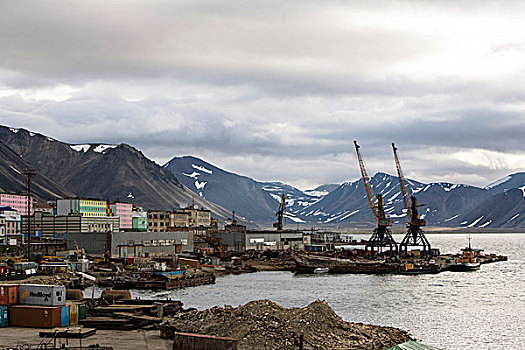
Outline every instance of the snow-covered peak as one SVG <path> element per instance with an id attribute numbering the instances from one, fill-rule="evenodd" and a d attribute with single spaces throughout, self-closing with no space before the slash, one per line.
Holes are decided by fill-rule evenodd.
<path id="1" fill-rule="evenodd" d="M 99 153 L 103 153 L 108 149 L 112 149 L 118 147 L 118 145 L 109 145 L 101 144 L 99 145 L 93 149 L 93 151 Z"/>

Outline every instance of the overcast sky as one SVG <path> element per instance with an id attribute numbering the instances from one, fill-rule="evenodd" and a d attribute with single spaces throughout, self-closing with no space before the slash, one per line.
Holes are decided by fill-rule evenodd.
<path id="1" fill-rule="evenodd" d="M 447 181 L 484 186 L 508 174 L 525 170 L 525 4 L 521 1 L 272 1 L 198 1 L 129 1 L 35 1 L 7 0 L 0 3 L 0 124 L 30 129 L 70 143 L 129 143 L 162 165 L 174 156 L 192 155 L 230 171 L 262 180 L 279 180 L 306 190 L 320 184 L 357 180 L 360 175 L 352 140 L 358 140 L 370 174 L 380 171 L 396 174 L 390 143 L 396 142 L 405 175 L 423 182 Z"/>

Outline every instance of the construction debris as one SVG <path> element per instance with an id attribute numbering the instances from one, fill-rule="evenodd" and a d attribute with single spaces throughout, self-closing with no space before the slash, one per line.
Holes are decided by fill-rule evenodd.
<path id="1" fill-rule="evenodd" d="M 222 337 L 234 338 L 238 340 L 237 350 L 258 350 L 271 349 L 294 350 L 298 349 L 302 339 L 303 349 L 357 349 L 382 350 L 400 343 L 412 340 L 407 332 L 394 328 L 369 325 L 347 322 L 341 319 L 325 301 L 318 300 L 303 308 L 285 308 L 269 300 L 258 300 L 235 308 L 231 306 L 217 307 L 202 311 L 189 311 L 179 313 L 165 320 L 160 326 L 161 337 L 173 339 L 175 332 L 197 333 Z"/>

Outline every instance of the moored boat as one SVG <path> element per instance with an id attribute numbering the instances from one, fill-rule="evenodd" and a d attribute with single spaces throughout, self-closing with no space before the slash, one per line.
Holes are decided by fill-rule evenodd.
<path id="1" fill-rule="evenodd" d="M 476 270 L 480 268 L 480 262 L 476 254 L 482 251 L 478 249 L 474 251 L 471 247 L 471 239 L 469 235 L 469 243 L 468 247 L 464 248 L 461 255 L 457 260 L 457 262 L 453 263 L 449 266 L 449 270 L 452 271 L 462 272 Z"/>
<path id="2" fill-rule="evenodd" d="M 314 269 L 314 273 L 320 274 L 324 273 L 328 273 L 330 269 L 327 267 L 321 267 Z"/>

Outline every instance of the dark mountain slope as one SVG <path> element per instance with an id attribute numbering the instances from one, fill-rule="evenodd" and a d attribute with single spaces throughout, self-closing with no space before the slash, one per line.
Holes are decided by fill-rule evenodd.
<path id="1" fill-rule="evenodd" d="M 0 192 L 20 194 L 26 194 L 26 177 L 22 174 L 25 169 L 32 167 L 5 144 L 0 141 Z M 45 176 L 41 174 L 37 174 L 32 181 L 32 194 L 39 201 L 44 202 L 61 198 L 73 196 L 73 194 L 55 183 Z"/>
<path id="2" fill-rule="evenodd" d="M 278 209 L 280 201 L 280 196 L 285 193 L 288 204 L 287 217 L 294 217 L 292 210 L 296 200 L 306 197 L 311 198 L 291 186 L 275 182 L 258 182 L 248 177 L 235 174 L 221 169 L 198 158 L 187 156 L 174 158 L 163 166 L 177 176 L 181 182 L 200 196 L 220 205 L 251 221 L 270 223 L 275 221 L 275 214 Z"/>

